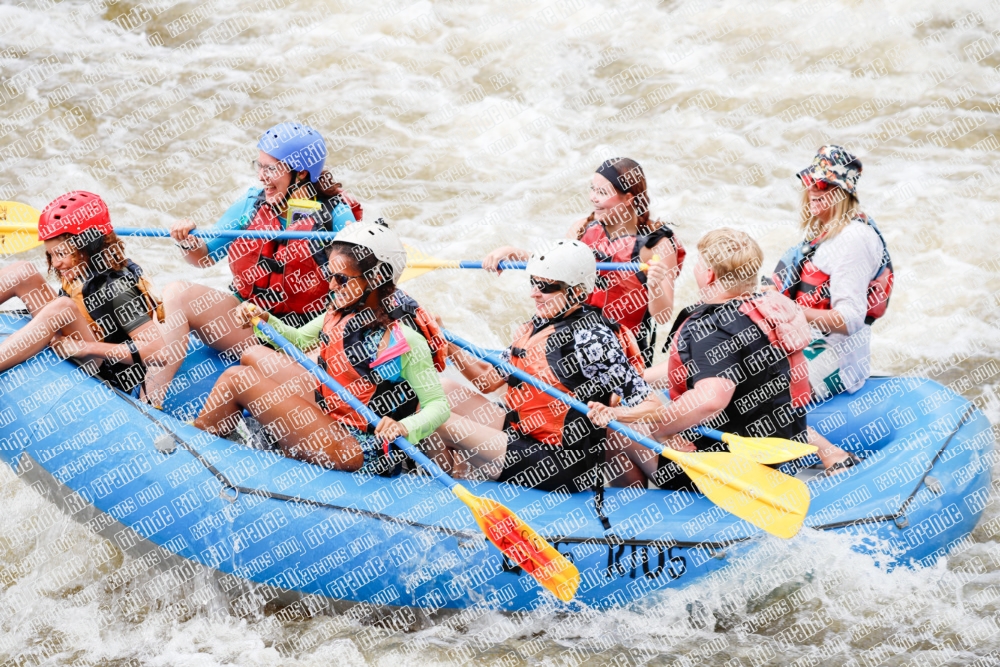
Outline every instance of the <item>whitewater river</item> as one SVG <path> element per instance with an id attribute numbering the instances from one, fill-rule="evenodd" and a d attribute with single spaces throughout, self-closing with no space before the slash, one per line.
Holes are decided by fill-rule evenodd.
<path id="1" fill-rule="evenodd" d="M 745 229 L 762 242 L 768 268 L 797 237 L 795 174 L 826 141 L 848 145 L 865 163 L 859 189 L 863 209 L 879 222 L 896 264 L 896 290 L 887 316 L 874 326 L 873 351 L 877 372 L 898 374 L 919 370 L 976 401 L 996 424 L 1000 374 L 981 370 L 1000 355 L 1000 140 L 1000 1 L 791 2 L 607 0 L 409 2 L 405 0 L 90 1 L 4 0 L 0 7 L 0 198 L 42 207 L 59 193 L 82 188 L 105 196 L 118 225 L 164 227 L 183 216 L 208 225 L 254 182 L 255 139 L 270 124 L 298 118 L 322 131 L 332 154 L 326 164 L 365 205 L 366 217 L 384 216 L 413 247 L 440 258 L 477 258 L 500 243 L 539 247 L 587 212 L 589 174 L 607 157 L 629 155 L 645 167 L 654 215 L 671 222 L 689 248 L 707 230 L 725 224 Z M 633 608 L 586 615 L 483 615 L 409 629 L 367 628 L 345 617 L 289 618 L 266 610 L 243 618 L 228 614 L 221 599 L 191 598 L 191 590 L 164 591 L 147 607 L 126 615 L 117 600 L 148 582 L 117 549 L 103 564 L 64 576 L 56 571 L 71 555 L 87 558 L 111 545 L 65 517 L 3 465 L 0 475 L 0 664 L 294 665 L 515 664 L 844 665 L 881 641 L 902 648 L 878 658 L 886 665 L 997 665 L 1000 657 L 1000 535 L 983 525 L 1000 514 L 995 502 L 961 551 L 925 569 L 885 572 L 834 534 L 807 534 L 783 546 L 772 564 L 780 583 L 744 604 L 728 604 L 723 595 L 765 572 L 735 572 L 721 584 L 663 593 Z M 531 313 L 525 276 L 437 270 L 406 287 L 461 334 L 487 345 L 508 345 L 511 325 Z M 224 289 L 230 278 L 224 265 L 196 273 L 163 241 L 126 242 L 131 255 L 160 284 L 185 277 Z M 825 631 L 787 647 L 773 641 L 774 634 L 818 613 L 831 621 Z M 5 538 L 35 519 L 50 525 L 27 544 Z M 678 305 L 694 301 L 694 281 L 688 266 L 678 282 Z M 956 567 L 979 573 L 963 586 L 955 584 Z M 43 267 L 40 251 L 25 255 Z"/>

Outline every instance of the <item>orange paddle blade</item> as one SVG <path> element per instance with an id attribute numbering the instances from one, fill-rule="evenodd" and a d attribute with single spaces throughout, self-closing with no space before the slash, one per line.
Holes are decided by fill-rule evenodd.
<path id="1" fill-rule="evenodd" d="M 451 488 L 456 496 L 469 507 L 482 531 L 498 549 L 537 580 L 541 585 L 562 600 L 568 602 L 574 598 L 580 583 L 580 574 L 575 566 L 508 508 L 495 501 L 475 496 L 460 484 Z"/>

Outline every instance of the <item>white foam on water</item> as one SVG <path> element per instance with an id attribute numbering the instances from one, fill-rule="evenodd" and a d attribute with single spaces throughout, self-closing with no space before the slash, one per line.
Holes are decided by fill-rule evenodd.
<path id="1" fill-rule="evenodd" d="M 367 218 L 385 215 L 409 243 L 433 256 L 472 259 L 503 243 L 541 249 L 586 213 L 589 176 L 602 159 L 626 154 L 644 165 L 655 215 L 672 223 L 689 250 L 704 231 L 725 224 L 748 230 L 762 242 L 768 268 L 797 237 L 795 174 L 827 137 L 856 149 L 866 166 L 859 187 L 863 208 L 877 220 L 891 248 L 898 282 L 888 314 L 873 330 L 876 369 L 901 374 L 923 363 L 963 359 L 934 378 L 954 382 L 1000 354 L 996 305 L 998 229 L 995 184 L 963 192 L 970 180 L 996 167 L 994 97 L 1000 90 L 995 55 L 977 63 L 965 49 L 999 28 L 995 2 L 780 3 L 772 6 L 726 1 L 503 3 L 329 1 L 91 3 L 67 0 L 58 4 L 0 6 L 0 43 L 29 52 L 2 60 L 3 77 L 14 77 L 54 55 L 61 66 L 3 106 L 4 122 L 17 123 L 0 141 L 0 151 L 21 142 L 27 156 L 13 165 L 0 162 L 0 193 L 39 207 L 63 191 L 86 188 L 106 196 L 118 225 L 163 227 L 186 215 L 208 224 L 253 184 L 254 139 L 270 123 L 299 118 L 313 124 L 327 136 L 334 174 L 364 202 Z M 579 616 L 545 613 L 511 617 L 490 613 L 464 627 L 442 624 L 405 634 L 385 632 L 373 649 L 359 649 L 358 633 L 374 630 L 323 618 L 279 622 L 267 615 L 244 620 L 222 613 L 218 599 L 183 612 L 179 606 L 198 589 L 189 583 L 124 613 L 130 595 L 147 588 L 155 574 L 140 573 L 114 588 L 106 582 L 132 559 L 94 557 L 106 542 L 57 513 L 51 525 L 25 545 L 0 551 L 0 568 L 17 576 L 0 590 L 0 658 L 47 654 L 54 665 L 119 660 L 161 665 L 457 664 L 471 660 L 545 664 L 606 663 L 622 653 L 678 665 L 839 664 L 895 636 L 907 657 L 886 655 L 885 661 L 966 664 L 1000 646 L 986 626 L 1000 605 L 985 592 L 997 583 L 996 534 L 978 529 L 973 546 L 931 568 L 886 570 L 852 551 L 843 536 L 809 533 L 785 545 L 771 566 L 789 574 L 782 585 L 750 599 L 732 598 L 760 575 L 751 572 L 662 594 L 631 609 Z M 509 343 L 512 325 L 531 314 L 524 274 L 435 271 L 405 287 L 458 333 L 495 347 Z M 231 278 L 225 265 L 196 273 L 164 241 L 129 239 L 130 254 L 159 285 L 187 278 L 225 289 Z M 127 165 L 116 164 L 120 150 L 217 95 L 230 106 Z M 0 536 L 54 510 L 6 469 L 0 473 Z M 826 612 L 830 627 L 768 658 L 774 635 Z M 977 557 L 985 570 L 954 594 L 907 605 Z M 948 145 L 907 146 L 960 119 L 987 121 Z M 988 398 L 987 417 L 999 420 L 995 376 L 963 393 Z M 863 134 L 888 132 L 916 119 L 927 123 L 877 146 L 864 145 Z M 767 610 L 789 609 L 744 637 L 735 628 Z M 31 132 L 75 112 L 83 124 L 40 136 Z M 689 268 L 678 281 L 677 306 L 697 298 Z M 631 66 L 642 81 L 613 96 L 614 77 Z M 77 557 L 83 568 L 75 578 L 53 586 L 53 573 Z M 863 638 L 850 633 L 888 609 L 897 611 Z M 845 64 L 809 78 L 806 69 L 839 54 Z M 274 647 L 308 635 L 302 650 L 282 655 Z M 115 99 L 115 108 L 97 113 L 101 93 Z M 855 121 L 836 129 L 831 123 L 857 108 Z M 967 651 L 959 636 L 982 629 Z M 128 81 L 144 76 L 156 82 L 143 90 Z M 111 23 L 129 20 L 142 24 L 125 31 Z M 351 122 L 364 116 L 377 122 L 373 128 Z M 483 633 L 502 638 L 487 648 Z M 991 504 L 982 521 L 1000 516 Z M 73 149 L 92 136 L 91 150 Z M 950 640 L 959 652 L 938 652 Z M 25 255 L 44 268 L 41 253 Z"/>

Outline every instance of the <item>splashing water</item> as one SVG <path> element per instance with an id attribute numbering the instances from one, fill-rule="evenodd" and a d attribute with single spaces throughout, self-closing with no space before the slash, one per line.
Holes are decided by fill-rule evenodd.
<path id="1" fill-rule="evenodd" d="M 502 244 L 540 248 L 589 211 L 586 189 L 592 170 L 605 158 L 628 154 L 644 166 L 655 216 L 671 222 L 688 248 L 707 230 L 725 224 L 749 231 L 762 243 L 768 268 L 797 238 L 797 172 L 828 141 L 852 147 L 866 166 L 859 187 L 863 209 L 878 221 L 892 252 L 897 284 L 888 314 L 872 330 L 876 371 L 895 375 L 917 369 L 975 399 L 996 423 L 998 377 L 983 370 L 1000 354 L 996 294 L 1000 289 L 997 213 L 1000 6 L 995 2 L 886 2 L 770 3 L 573 0 L 495 3 L 314 1 L 44 2 L 1 5 L 0 196 L 40 207 L 61 192 L 82 188 L 103 194 L 118 225 L 164 227 L 182 216 L 208 226 L 256 180 L 250 166 L 258 133 L 271 124 L 296 118 L 321 129 L 331 152 L 327 167 L 366 205 L 366 217 L 386 216 L 408 243 L 433 256 L 472 259 Z M 232 615 L 209 581 L 170 582 L 66 517 L 3 467 L 0 482 L 0 657 L 22 664 L 281 665 L 515 664 L 838 665 L 1000 665 L 1000 552 L 993 504 L 970 539 L 931 567 L 889 571 L 852 550 L 844 536 L 806 532 L 779 548 L 773 560 L 621 609 L 583 614 L 470 612 L 404 629 L 345 616 Z M 433 271 L 407 287 L 460 334 L 492 346 L 509 344 L 511 325 L 531 314 L 524 275 Z M 231 277 L 224 264 L 196 273 L 163 241 L 130 239 L 126 247 L 159 286 L 183 278 L 225 289 Z M 678 281 L 677 304 L 695 301 L 695 283 L 687 270 Z M 23 256 L 42 267 L 45 259 L 35 250 Z"/>

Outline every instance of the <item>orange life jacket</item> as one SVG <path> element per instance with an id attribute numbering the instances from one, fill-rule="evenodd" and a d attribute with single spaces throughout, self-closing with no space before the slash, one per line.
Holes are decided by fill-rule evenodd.
<path id="1" fill-rule="evenodd" d="M 645 272 L 617 271 L 603 271 L 598 273 L 598 284 L 588 299 L 587 303 L 601 308 L 606 317 L 627 327 L 636 338 L 646 365 L 650 365 L 655 341 L 655 327 L 648 309 L 648 297 Z M 644 248 L 651 248 L 664 238 L 670 239 L 676 252 L 678 270 L 682 267 L 686 252 L 670 228 L 663 224 L 648 234 L 629 235 L 611 239 L 600 222 L 596 221 L 587 226 L 580 240 L 593 249 L 598 262 L 641 262 L 640 252 Z"/>
<path id="2" fill-rule="evenodd" d="M 608 320 L 595 308 L 585 307 L 567 317 L 546 325 L 537 332 L 531 321 L 522 326 L 511 348 L 511 365 L 572 396 L 576 388 L 585 381 L 574 356 L 562 357 L 561 344 L 550 347 L 549 339 L 553 336 L 568 336 L 568 342 L 573 340 L 572 327 L 588 317 L 612 329 L 631 363 L 641 375 L 644 369 L 643 361 L 634 337 L 626 328 Z M 512 412 L 511 424 L 517 431 L 550 445 L 562 446 L 569 436 L 576 442 L 587 434 L 567 434 L 565 430 L 566 415 L 569 409 L 563 402 L 526 383 L 511 378 L 505 397 L 506 404 Z M 569 388 L 560 379 L 560 375 L 575 378 Z M 560 373 L 553 367 L 558 365 Z"/>
<path id="3" fill-rule="evenodd" d="M 326 315 L 320 337 L 321 344 L 318 365 L 350 393 L 380 416 L 390 416 L 394 419 L 401 419 L 416 412 L 418 402 L 415 392 L 404 379 L 396 381 L 381 377 L 377 367 L 373 370 L 370 356 L 365 351 L 359 334 L 366 327 L 358 325 L 370 311 L 346 313 L 330 310 Z M 363 431 L 370 431 L 369 422 L 321 382 L 316 389 L 321 406 L 331 416 L 343 423 Z M 349 356 L 344 343 L 348 338 L 352 338 L 350 345 L 356 346 Z"/>
<path id="4" fill-rule="evenodd" d="M 317 316 L 327 306 L 329 278 L 325 274 L 327 259 L 325 250 L 327 243 L 305 239 L 291 240 L 237 238 L 229 245 L 228 256 L 233 279 L 232 289 L 241 297 L 278 316 L 290 314 Z M 331 211 L 340 201 L 338 197 L 326 198 L 321 196 L 316 199 L 323 206 L 316 214 L 301 218 L 283 231 L 330 231 L 332 227 Z M 282 231 L 281 221 L 261 192 L 251 209 L 251 221 L 246 230 Z"/>
<path id="5" fill-rule="evenodd" d="M 812 259 L 819 245 L 824 239 L 820 237 L 789 250 L 778 262 L 772 280 L 784 294 L 805 308 L 830 309 L 830 276 L 822 271 L 813 263 Z M 894 273 L 886 242 L 872 219 L 861 212 L 855 219 L 872 226 L 882 243 L 883 251 L 880 267 L 875 276 L 870 282 L 867 289 L 867 310 L 864 324 L 870 324 L 885 314 L 893 286 Z"/>

